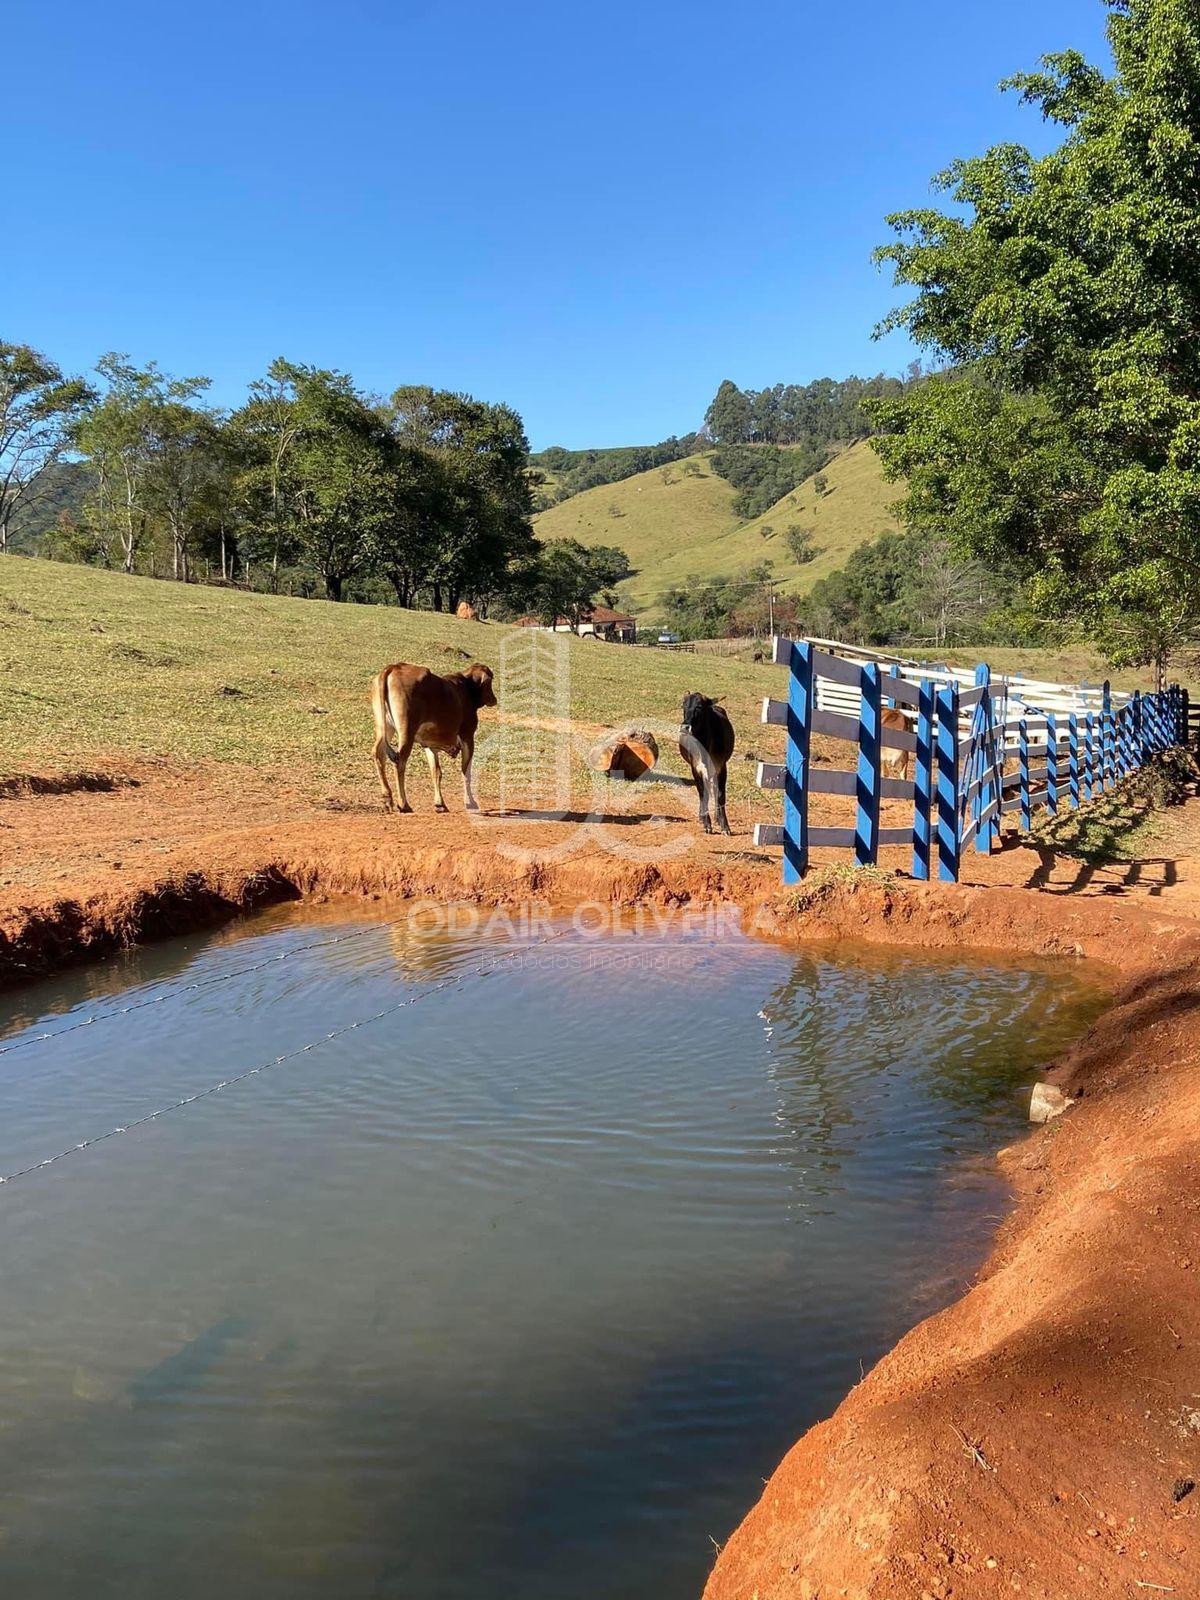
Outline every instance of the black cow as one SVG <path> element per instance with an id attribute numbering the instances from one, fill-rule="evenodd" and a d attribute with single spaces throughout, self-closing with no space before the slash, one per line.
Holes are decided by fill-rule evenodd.
<path id="1" fill-rule="evenodd" d="M 714 819 L 726 835 L 731 833 L 726 813 L 727 764 L 734 750 L 735 736 L 729 717 L 719 701 L 693 692 L 684 697 L 679 742 L 680 754 L 691 770 L 700 798 L 699 817 L 706 833 L 712 833 Z"/>

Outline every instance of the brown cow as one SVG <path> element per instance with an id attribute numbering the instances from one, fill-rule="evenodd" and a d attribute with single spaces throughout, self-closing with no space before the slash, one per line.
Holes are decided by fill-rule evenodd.
<path id="1" fill-rule="evenodd" d="M 425 667 L 401 662 L 384 668 L 373 680 L 371 694 L 375 733 L 373 753 L 384 795 L 385 811 L 392 811 L 394 804 L 386 769 L 389 758 L 396 766 L 400 813 L 411 813 L 405 790 L 406 765 L 415 742 L 424 748 L 432 775 L 436 811 L 447 811 L 441 788 L 440 754 L 461 755 L 465 807 L 472 812 L 479 809 L 471 788 L 470 773 L 479 708 L 498 704 L 492 688 L 493 671 L 479 662 L 460 672 L 441 677 Z M 389 728 L 395 733 L 396 749 L 389 742 Z"/>
<path id="2" fill-rule="evenodd" d="M 910 752 L 882 744 L 880 750 L 880 764 L 883 774 L 889 777 L 903 779 L 907 777 Z M 881 712 L 881 728 L 912 732 L 912 722 L 898 708 L 884 707 Z"/>

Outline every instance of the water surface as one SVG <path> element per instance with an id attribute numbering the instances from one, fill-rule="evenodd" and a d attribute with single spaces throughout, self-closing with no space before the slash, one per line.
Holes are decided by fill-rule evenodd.
<path id="1" fill-rule="evenodd" d="M 1102 1002 L 1069 968 L 966 964 L 865 951 L 799 952 L 734 936 L 556 940 L 528 951 L 500 930 L 439 934 L 333 916 L 316 926 L 279 911 L 224 936 L 174 941 L 0 1000 L 0 1174 L 19 1171 L 121 1125 L 131 1128 L 0 1187 L 4 1312 L 0 1328 L 0 1576 L 5 1597 L 206 1600 L 409 1597 L 413 1600 L 691 1600 L 714 1556 L 788 1446 L 918 1317 L 949 1298 L 980 1258 L 1006 1200 L 988 1156 L 1022 1126 L 1013 1088 L 1084 1028 Z M 266 1070 L 136 1127 L 137 1120 L 260 1064 Z"/>

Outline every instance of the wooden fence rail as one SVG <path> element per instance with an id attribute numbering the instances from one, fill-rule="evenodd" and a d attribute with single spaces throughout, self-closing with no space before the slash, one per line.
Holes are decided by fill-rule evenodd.
<path id="1" fill-rule="evenodd" d="M 1108 791 L 1165 747 L 1188 741 L 1191 712 L 1186 691 L 1175 685 L 1154 693 L 1117 694 L 1108 685 L 1046 685 L 1024 678 L 993 678 L 986 664 L 967 673 L 834 655 L 810 641 L 774 640 L 774 660 L 789 668 L 788 699 L 763 701 L 762 721 L 788 729 L 785 764 L 759 763 L 758 787 L 783 791 L 783 825 L 757 824 L 755 844 L 782 846 L 784 882 L 798 882 L 815 847 L 852 848 L 857 865 L 873 864 L 884 846 L 911 846 L 913 877 L 929 879 L 936 856 L 938 877 L 956 882 L 965 849 L 988 853 L 996 846 L 1005 814 L 1015 813 L 1022 832 L 1032 828 L 1036 812 L 1074 808 Z M 808 799 L 814 793 L 855 799 L 854 826 L 810 826 Z M 812 765 L 811 739 L 814 733 L 845 740 L 857 748 L 854 768 L 838 770 Z M 883 802 L 900 801 L 912 808 L 903 826 L 882 826 Z M 885 751 L 904 751 L 910 776 L 899 778 L 883 774 Z M 902 714 L 904 728 L 884 723 L 888 708 Z"/>

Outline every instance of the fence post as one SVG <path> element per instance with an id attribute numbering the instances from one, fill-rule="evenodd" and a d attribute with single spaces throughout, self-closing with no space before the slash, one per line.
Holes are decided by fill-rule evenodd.
<path id="1" fill-rule="evenodd" d="M 1070 809 L 1078 809 L 1080 802 L 1079 741 L 1078 716 L 1073 710 L 1068 716 L 1068 796 Z"/>
<path id="2" fill-rule="evenodd" d="M 997 730 L 996 704 L 994 687 L 989 683 L 989 730 L 990 750 L 994 768 L 993 794 L 996 802 L 996 808 L 990 825 L 991 843 L 999 848 L 1002 832 L 1003 812 L 1002 808 L 1007 714 L 1007 697 L 1008 681 L 1005 677 L 1002 681 L 1004 688 L 1002 699 L 1004 709 L 1004 719 Z"/>
<path id="3" fill-rule="evenodd" d="M 859 752 L 856 787 L 857 807 L 855 834 L 855 857 L 858 867 L 873 864 L 877 861 L 882 776 L 880 739 L 882 701 L 880 668 L 877 663 L 866 663 L 861 670 L 861 689 L 859 731 Z"/>
<path id="4" fill-rule="evenodd" d="M 937 784 L 939 879 L 957 882 L 959 874 L 959 692 L 957 682 L 953 679 L 937 690 Z"/>
<path id="5" fill-rule="evenodd" d="M 1189 746 L 1190 700 L 1189 692 L 1185 686 L 1180 686 L 1180 726 L 1181 734 L 1179 742 L 1185 749 Z"/>
<path id="6" fill-rule="evenodd" d="M 815 698 L 812 644 L 792 642 L 791 646 L 787 727 L 788 736 L 784 796 L 784 850 L 783 879 L 786 884 L 798 882 L 808 866 L 808 806 L 807 783 L 812 715 Z"/>
<path id="7" fill-rule="evenodd" d="M 1113 735 L 1111 689 L 1110 680 L 1105 680 L 1102 685 L 1100 785 L 1101 793 L 1109 789 L 1113 786 Z"/>
<path id="8" fill-rule="evenodd" d="M 975 850 L 980 853 L 990 853 L 992 838 L 991 824 L 982 824 L 982 816 L 991 799 L 994 773 L 994 753 L 989 735 L 992 727 L 991 711 L 990 669 L 985 663 L 976 667 L 975 682 L 984 692 L 977 706 L 972 722 L 979 734 L 971 740 L 977 773 L 968 775 L 968 783 L 973 776 L 977 779 L 973 813 L 975 824 Z"/>
<path id="9" fill-rule="evenodd" d="M 1029 766 L 1029 741 L 1027 720 L 1022 716 L 1018 725 L 1019 812 L 1021 832 L 1029 832 L 1031 825 L 1031 808 Z"/>
<path id="10" fill-rule="evenodd" d="M 1046 721 L 1046 742 L 1047 746 L 1046 765 L 1047 769 L 1046 786 L 1046 811 L 1052 815 L 1058 812 L 1058 752 L 1056 715 L 1047 712 Z"/>
<path id="11" fill-rule="evenodd" d="M 1095 714 L 1089 710 L 1085 718 L 1084 759 L 1084 791 L 1083 798 L 1087 801 L 1093 800 L 1095 783 L 1094 756 Z"/>
<path id="12" fill-rule="evenodd" d="M 1134 691 L 1132 705 L 1132 726 L 1133 758 L 1135 767 L 1140 768 L 1145 759 L 1144 730 L 1144 701 L 1141 691 Z"/>
<path id="13" fill-rule="evenodd" d="M 934 687 L 931 680 L 922 679 L 919 687 L 918 716 L 916 735 L 917 742 L 914 776 L 913 862 L 913 878 L 926 881 L 930 875 L 930 856 L 934 719 Z"/>

